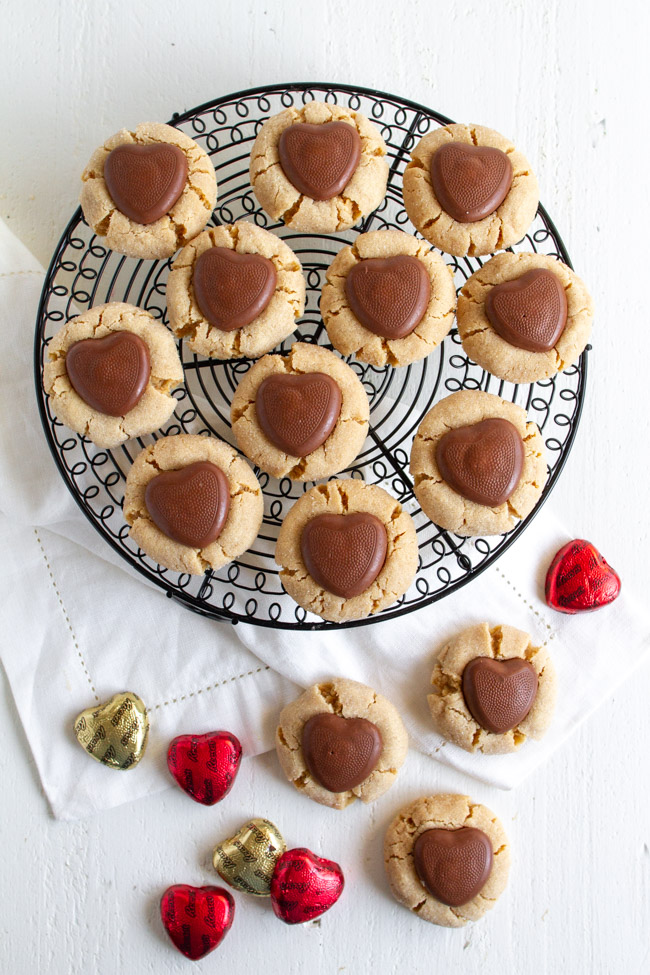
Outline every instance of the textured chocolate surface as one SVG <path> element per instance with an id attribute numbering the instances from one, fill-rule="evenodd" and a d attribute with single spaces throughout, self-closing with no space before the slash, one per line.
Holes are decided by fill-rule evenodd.
<path id="1" fill-rule="evenodd" d="M 197 302 L 202 313 L 209 323 L 219 330 L 229 332 L 250 324 L 267 306 L 273 295 L 277 280 L 277 273 L 273 262 L 258 254 L 240 254 L 227 247 L 213 247 L 202 253 L 196 262 L 193 275 L 193 286 Z"/>
<path id="2" fill-rule="evenodd" d="M 346 276 L 345 291 L 352 312 L 363 325 L 375 334 L 388 339 L 398 339 L 409 335 L 422 319 L 429 301 L 431 289 L 429 274 L 421 261 L 411 255 L 399 255 L 383 259 L 379 258 L 364 259 L 352 267 Z"/>
<path id="3" fill-rule="evenodd" d="M 382 736 L 376 725 L 364 718 L 348 718 L 332 713 L 315 714 L 305 722 L 302 735 L 302 748 L 307 768 L 314 778 L 329 791 L 339 793 L 353 789 L 367 778 L 377 765 L 383 748 Z"/>
<path id="4" fill-rule="evenodd" d="M 480 893 L 490 875 L 493 862 L 493 856 L 490 838 L 480 830 L 470 827 L 464 827 L 457 829 L 430 829 L 420 834 L 414 844 L 413 853 L 416 870 L 421 881 L 433 896 L 446 905 L 456 907 L 467 903 Z"/>
<path id="5" fill-rule="evenodd" d="M 455 220 L 462 223 L 477 222 L 495 211 L 505 199 L 511 187 L 513 175 L 512 166 L 507 154 L 493 147 L 477 146 L 456 142 L 449 142 L 440 147 L 431 158 L 430 172 L 434 193 L 443 210 Z"/>
<path id="6" fill-rule="evenodd" d="M 452 488 L 470 501 L 491 507 L 496 507 L 506 502 L 518 485 L 523 468 L 525 453 L 522 439 L 515 427 L 507 420 L 500 418 L 492 418 L 470 425 L 454 429 L 443 435 L 436 445 L 436 462 L 443 478 Z"/>
<path id="7" fill-rule="evenodd" d="M 332 432 L 340 414 L 342 399 L 341 391 L 337 383 L 329 376 L 323 373 L 316 372 L 298 375 L 274 374 L 263 380 L 256 394 L 256 412 L 259 423 L 264 433 L 275 446 L 293 456 L 304 457 L 322 445 Z"/>
<path id="8" fill-rule="evenodd" d="M 534 352 L 545 352 L 553 348 L 564 331 L 567 318 L 567 300 L 563 284 L 557 276 L 547 269 L 537 268 L 526 272 L 518 278 L 495 286 L 489 291 L 485 301 L 485 311 L 488 319 L 497 333 L 513 346 Z"/>
<path id="9" fill-rule="evenodd" d="M 146 145 L 121 145 L 112 150 L 104 162 L 104 177 L 108 191 L 118 209 L 134 222 L 144 225 L 153 223 L 169 212 L 181 195 L 186 184 L 188 169 L 186 156 L 179 147 L 166 143 L 158 143 Z"/>
<path id="10" fill-rule="evenodd" d="M 222 470 L 210 462 L 200 461 L 178 470 L 165 472 L 158 475 L 148 483 L 145 493 L 145 503 L 152 520 L 164 534 L 183 545 L 198 549 L 206 547 L 218 537 L 225 524 L 230 506 L 230 496 L 228 480 Z"/>
<path id="11" fill-rule="evenodd" d="M 101 413 L 112 416 L 123 416 L 135 407 L 141 398 L 149 380 L 151 369 L 149 350 L 145 342 L 132 332 L 120 331 L 101 338 L 83 339 L 71 345 L 66 354 L 66 370 L 73 388 L 88 405 Z"/>
<path id="12" fill-rule="evenodd" d="M 521 657 L 498 660 L 481 656 L 470 661 L 463 670 L 462 685 L 463 696 L 468 709 L 479 725 L 488 731 L 497 734 L 502 734 L 516 727 L 528 714 L 535 700 L 538 688 L 538 676 L 531 663 Z"/>
<path id="13" fill-rule="evenodd" d="M 318 515 L 309 521 L 303 529 L 301 537 L 301 553 L 308 571 L 318 585 L 337 596 L 347 599 L 364 592 L 376 579 L 384 564 L 387 550 L 387 536 L 384 524 L 372 514 L 365 512 L 346 515 L 326 514 Z"/>
<path id="14" fill-rule="evenodd" d="M 278 149 L 281 167 L 289 180 L 301 194 L 317 201 L 329 200 L 340 194 L 350 180 L 359 163 L 361 155 L 361 140 L 355 127 L 344 122 L 336 121 L 322 124 L 297 123 L 283 130 L 279 140 Z"/>

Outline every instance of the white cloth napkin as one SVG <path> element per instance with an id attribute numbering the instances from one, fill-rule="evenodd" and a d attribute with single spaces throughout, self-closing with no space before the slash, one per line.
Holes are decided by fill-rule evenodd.
<path id="1" fill-rule="evenodd" d="M 548 509 L 542 510 L 520 540 L 490 569 L 452 596 L 400 619 L 344 631 L 298 633 L 208 621 L 171 602 L 127 566 L 85 520 L 59 478 L 42 433 L 34 397 L 31 353 L 33 326 L 44 271 L 0 221 L 0 346 L 2 358 L 0 460 L 3 557 L 0 562 L 2 658 L 53 814 L 71 819 L 171 786 L 165 762 L 167 744 L 176 734 L 226 728 L 239 735 L 247 756 L 272 748 L 275 719 L 281 707 L 313 681 L 341 674 L 367 683 L 386 694 L 399 708 L 415 746 L 431 756 L 501 788 L 512 788 L 564 740 L 617 686 L 642 659 L 650 644 L 650 625 L 625 591 L 615 605 L 588 616 L 570 617 L 552 612 L 543 602 L 543 574 L 554 551 L 569 538 Z M 480 620 L 517 625 L 548 645 L 556 665 L 560 690 L 555 720 L 542 743 L 529 742 L 515 755 L 497 757 L 467 754 L 432 733 L 426 699 L 435 650 L 458 629 Z M 126 688 L 139 693 L 151 711 L 152 730 L 146 756 L 135 770 L 122 774 L 106 770 L 83 755 L 71 730 L 77 712 Z"/>

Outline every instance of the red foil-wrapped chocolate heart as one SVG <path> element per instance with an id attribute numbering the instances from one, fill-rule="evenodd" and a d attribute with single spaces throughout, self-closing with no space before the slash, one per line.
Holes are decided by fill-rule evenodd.
<path id="1" fill-rule="evenodd" d="M 234 919 L 235 903 L 231 894 L 222 888 L 213 886 L 195 887 L 188 885 L 179 884 L 170 886 L 162 896 L 160 904 L 161 919 L 166 931 L 176 948 L 190 960 L 198 960 L 206 955 L 219 945 L 230 928 Z"/>
<path id="2" fill-rule="evenodd" d="M 295 848 L 284 853 L 277 862 L 271 884 L 271 902 L 275 915 L 288 924 L 303 923 L 324 914 L 339 898 L 344 888 L 344 878 L 341 868 L 337 863 L 318 857 L 307 848 Z"/>
<path id="3" fill-rule="evenodd" d="M 546 601 L 549 606 L 560 612 L 571 614 L 593 611 L 614 601 L 620 593 L 621 581 L 617 573 L 606 561 L 592 543 L 583 539 L 574 539 L 559 550 L 554 557 L 546 575 L 545 590 Z"/>
<path id="4" fill-rule="evenodd" d="M 239 768 L 242 751 L 240 742 L 234 735 L 226 731 L 217 731 L 199 735 L 182 735 L 173 739 L 169 746 L 167 760 L 169 770 L 181 788 L 195 801 L 210 806 L 222 800 L 231 789 Z"/>

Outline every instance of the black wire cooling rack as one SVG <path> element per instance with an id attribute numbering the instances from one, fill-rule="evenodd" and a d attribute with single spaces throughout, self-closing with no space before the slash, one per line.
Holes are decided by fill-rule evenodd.
<path id="1" fill-rule="evenodd" d="M 35 369 L 37 396 L 45 433 L 59 471 L 81 510 L 110 546 L 149 581 L 192 610 L 215 619 L 300 630 L 365 625 L 409 613 L 453 593 L 494 562 L 525 529 L 533 514 L 506 536 L 464 539 L 439 529 L 424 516 L 415 500 L 408 472 L 411 442 L 422 417 L 440 397 L 461 389 L 489 390 L 524 407 L 543 432 L 550 472 L 537 512 L 557 481 L 575 437 L 585 392 L 587 353 L 574 366 L 551 379 L 524 386 L 505 383 L 490 376 L 465 356 L 455 328 L 429 358 L 402 369 L 379 369 L 348 359 L 369 396 L 371 411 L 370 433 L 353 467 L 339 475 L 379 484 L 399 499 L 415 520 L 419 545 L 419 567 L 413 585 L 397 603 L 370 619 L 342 624 L 325 623 L 297 605 L 283 590 L 273 556 L 277 533 L 290 506 L 311 485 L 278 480 L 255 469 L 265 495 L 265 521 L 253 548 L 221 571 L 201 577 L 175 573 L 155 564 L 130 540 L 121 509 L 126 472 L 139 451 L 156 437 L 186 432 L 214 435 L 236 446 L 229 424 L 230 401 L 237 385 L 252 363 L 248 360 L 216 361 L 194 355 L 182 341 L 178 344 L 186 380 L 176 391 L 176 414 L 162 431 L 110 451 L 96 448 L 87 438 L 75 435 L 54 418 L 42 386 L 42 370 L 49 340 L 67 319 L 97 304 L 112 300 L 134 303 L 167 324 L 165 288 L 171 261 L 136 261 L 111 252 L 90 229 L 77 209 L 60 240 L 46 276 L 36 324 Z M 368 229 L 396 228 L 414 232 L 402 204 L 401 177 L 414 143 L 432 128 L 451 120 L 423 106 L 390 94 L 348 86 L 313 83 L 263 87 L 225 96 L 173 117 L 171 123 L 184 131 L 210 154 L 216 170 L 220 196 L 211 221 L 214 225 L 246 218 L 280 235 L 299 256 L 307 281 L 307 309 L 294 334 L 275 351 L 287 351 L 294 340 L 328 345 L 318 308 L 326 269 L 340 248 Z M 377 125 L 388 147 L 390 171 L 386 198 L 378 209 L 350 232 L 328 236 L 300 234 L 270 220 L 258 205 L 248 179 L 248 156 L 259 127 L 272 114 L 313 99 L 341 104 L 365 114 Z M 528 235 L 514 250 L 533 250 L 571 262 L 552 220 L 541 205 Z M 444 257 L 453 270 L 458 289 L 482 263 L 481 259 Z"/>

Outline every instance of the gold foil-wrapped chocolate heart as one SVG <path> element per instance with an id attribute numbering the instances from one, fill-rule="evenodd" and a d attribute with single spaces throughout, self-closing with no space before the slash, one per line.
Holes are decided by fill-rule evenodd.
<path id="1" fill-rule="evenodd" d="M 215 848 L 213 856 L 213 865 L 223 880 L 235 889 L 259 896 L 269 896 L 272 876 L 278 859 L 286 850 L 286 844 L 281 834 L 275 825 L 267 819 L 255 818 L 243 825 L 234 836 L 218 844 Z"/>
<path id="2" fill-rule="evenodd" d="M 80 713 L 74 722 L 74 732 L 79 742 L 93 759 L 111 768 L 127 770 L 137 765 L 144 753 L 148 737 L 149 723 L 146 707 L 140 697 L 130 691 L 116 694 L 106 702 L 96 707 L 87 709 Z"/>

